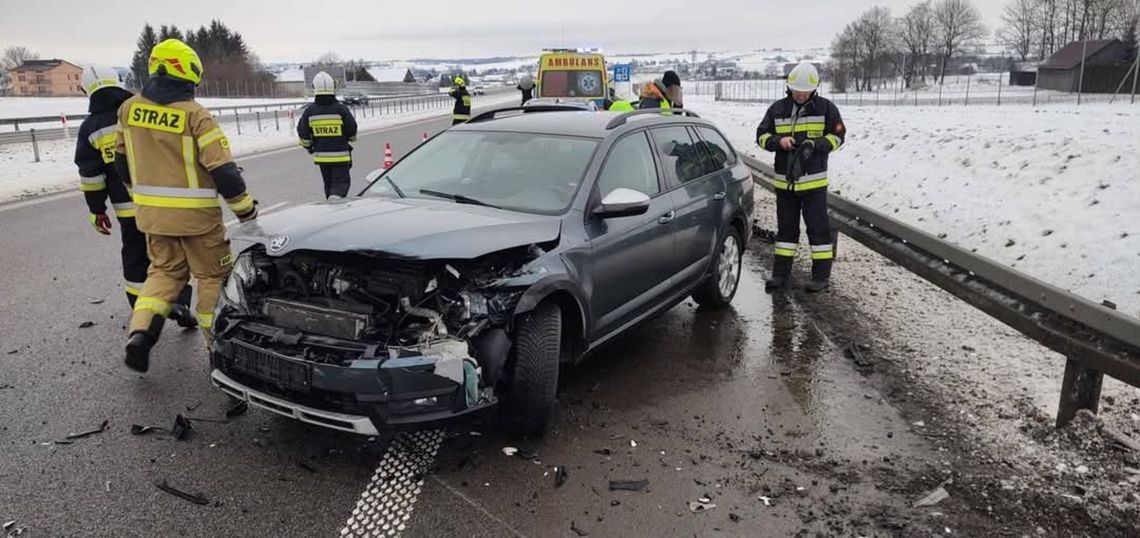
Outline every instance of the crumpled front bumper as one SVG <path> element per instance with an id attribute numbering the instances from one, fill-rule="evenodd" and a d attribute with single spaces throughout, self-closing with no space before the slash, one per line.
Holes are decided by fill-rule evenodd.
<path id="1" fill-rule="evenodd" d="M 417 350 L 388 351 L 387 357 L 355 360 L 345 364 L 314 362 L 255 345 L 231 335 L 215 339 L 211 355 L 212 383 L 227 394 L 269 411 L 323 427 L 365 435 L 377 435 L 380 431 L 447 421 L 497 404 L 493 388 L 479 388 L 481 371 L 468 353 L 466 341 L 446 341 Z M 280 330 L 264 324 L 242 324 L 264 334 Z M 368 347 L 358 342 L 342 341 L 331 345 Z"/>

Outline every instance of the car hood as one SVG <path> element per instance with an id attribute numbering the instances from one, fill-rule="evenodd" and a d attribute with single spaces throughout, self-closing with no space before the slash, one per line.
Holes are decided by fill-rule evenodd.
<path id="1" fill-rule="evenodd" d="M 509 248 L 553 241 L 559 238 L 561 226 L 560 217 L 530 214 L 451 202 L 416 198 L 363 197 L 333 202 L 310 203 L 270 214 L 234 228 L 231 235 L 234 240 L 264 245 L 269 254 L 276 256 L 299 250 L 356 252 L 422 259 L 469 259 Z"/>

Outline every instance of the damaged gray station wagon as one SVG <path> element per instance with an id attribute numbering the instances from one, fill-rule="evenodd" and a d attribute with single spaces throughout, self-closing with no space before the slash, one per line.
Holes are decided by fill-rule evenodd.
<path id="1" fill-rule="evenodd" d="M 553 106 L 503 109 L 482 114 L 429 140 L 382 174 L 374 171 L 370 185 L 356 198 L 300 206 L 260 218 L 233 231 L 239 253 L 217 309 L 211 353 L 213 383 L 227 394 L 268 410 L 320 426 L 368 435 L 391 429 L 446 420 L 500 404 L 515 430 L 539 435 L 551 427 L 560 364 L 576 362 L 635 325 L 691 296 L 703 307 L 725 307 L 737 292 L 743 250 L 751 233 L 754 185 L 750 173 L 717 128 L 689 112 L 666 116 L 655 110 L 618 113 L 573 111 Z"/>

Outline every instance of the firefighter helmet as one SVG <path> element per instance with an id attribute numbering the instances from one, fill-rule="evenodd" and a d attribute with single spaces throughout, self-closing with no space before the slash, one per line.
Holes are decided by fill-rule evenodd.
<path id="1" fill-rule="evenodd" d="M 800 92 L 813 92 L 819 89 L 820 79 L 819 73 L 815 65 L 809 62 L 801 62 L 788 74 L 787 81 L 787 86 L 789 90 Z"/>
<path id="2" fill-rule="evenodd" d="M 314 95 L 335 95 L 335 82 L 331 75 L 323 71 L 316 74 L 313 79 Z"/>
<path id="3" fill-rule="evenodd" d="M 83 68 L 82 79 L 82 88 L 85 94 L 89 97 L 104 88 L 113 87 L 122 88 L 121 82 L 117 71 L 110 67 L 102 65 L 88 65 Z"/>
<path id="4" fill-rule="evenodd" d="M 190 82 L 196 85 L 200 83 L 204 72 L 202 63 L 198 55 L 189 45 L 178 39 L 168 39 L 158 44 L 152 49 L 148 67 L 148 73 L 153 76 L 157 74 L 165 74 L 172 77 Z"/>
<path id="5" fill-rule="evenodd" d="M 455 76 L 453 80 L 453 84 L 459 87 L 463 87 L 467 84 L 463 76 Z"/>

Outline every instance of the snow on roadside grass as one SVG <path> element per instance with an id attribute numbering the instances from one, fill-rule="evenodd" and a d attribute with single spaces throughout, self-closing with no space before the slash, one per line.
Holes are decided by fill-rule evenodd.
<path id="1" fill-rule="evenodd" d="M 41 162 L 35 162 L 31 143 L 0 145 L 0 202 L 11 199 L 23 198 L 71 189 L 76 186 L 77 171 L 73 161 L 76 141 L 72 140 L 57 140 L 39 143 Z M 238 135 L 234 122 L 226 121 L 221 124 L 231 143 L 231 149 L 236 157 L 253 153 L 296 145 L 296 136 L 287 119 L 281 117 L 281 131 L 277 130 L 272 116 L 262 119 L 263 132 L 258 132 L 254 122 L 242 120 L 242 134 Z M 444 115 L 451 111 L 449 103 L 438 108 L 377 117 L 357 115 L 357 119 L 362 132 Z M 513 92 L 509 93 L 476 98 L 475 105 L 481 106 L 504 104 L 517 102 L 518 98 Z"/>
<path id="2" fill-rule="evenodd" d="M 1110 300 L 1128 315 L 1140 316 L 1140 233 L 1140 107 L 1113 105 L 1030 107 L 844 107 L 841 111 L 849 131 L 846 148 L 831 157 L 832 189 L 849 198 L 1050 283 L 1095 301 Z M 686 104 L 721 127 L 739 150 L 770 162 L 772 157 L 755 146 L 755 129 L 768 105 L 720 103 L 708 98 L 688 98 Z"/>

